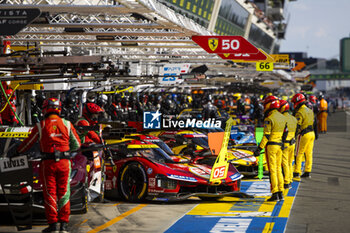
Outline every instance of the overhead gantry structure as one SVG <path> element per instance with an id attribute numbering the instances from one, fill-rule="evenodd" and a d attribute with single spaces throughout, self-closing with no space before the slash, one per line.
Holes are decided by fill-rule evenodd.
<path id="1" fill-rule="evenodd" d="M 8 38 L 12 45 L 20 45 L 25 46 L 29 44 L 34 45 L 44 51 L 55 50 L 62 48 L 68 49 L 71 55 L 96 55 L 107 56 L 113 60 L 126 61 L 154 62 L 165 60 L 172 62 L 211 63 L 223 63 L 227 62 L 215 55 L 206 53 L 190 39 L 192 35 L 210 35 L 214 34 L 192 20 L 177 13 L 155 0 L 33 0 L 7 0 L 0 3 L 0 9 L 27 8 L 37 8 L 41 9 L 41 15 L 33 22 L 16 35 Z"/>

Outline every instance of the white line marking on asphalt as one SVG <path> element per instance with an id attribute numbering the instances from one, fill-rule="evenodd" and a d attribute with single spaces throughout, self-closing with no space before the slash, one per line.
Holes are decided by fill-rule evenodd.
<path id="1" fill-rule="evenodd" d="M 269 217 L 271 216 L 271 212 L 210 212 L 207 214 L 223 215 L 239 217 Z"/>

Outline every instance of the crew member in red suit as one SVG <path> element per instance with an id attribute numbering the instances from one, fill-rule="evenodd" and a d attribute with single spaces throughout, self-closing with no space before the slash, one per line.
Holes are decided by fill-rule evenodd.
<path id="1" fill-rule="evenodd" d="M 98 122 L 98 117 L 100 113 L 104 112 L 104 111 L 101 107 L 94 103 L 87 103 L 84 105 L 83 112 L 83 118 L 78 119 L 76 123 L 77 126 L 93 126 L 97 124 Z M 85 145 L 92 143 L 100 144 L 101 143 L 101 139 L 98 134 L 94 131 L 86 131 L 80 130 L 78 131 L 81 141 L 81 143 Z"/>
<path id="2" fill-rule="evenodd" d="M 6 105 L 5 109 L 4 110 L 1 114 L 2 123 L 5 125 L 17 125 L 19 122 L 16 117 L 15 115 L 16 109 L 15 102 L 16 98 L 12 89 L 8 89 L 4 91 L 8 99 L 10 104 L 8 104 L 6 99 L 7 98 L 3 97 L 3 104 L 2 108 Z"/>
<path id="3" fill-rule="evenodd" d="M 25 152 L 31 148 L 38 139 L 42 158 L 40 165 L 40 176 L 43 187 L 43 193 L 46 216 L 49 226 L 41 232 L 58 232 L 63 233 L 68 232 L 68 225 L 70 213 L 70 189 L 71 157 L 71 151 L 77 150 L 81 145 L 79 137 L 74 127 L 71 122 L 60 117 L 61 107 L 61 102 L 55 98 L 50 98 L 44 101 L 43 106 L 44 119 L 35 125 L 28 138 L 23 141 L 16 151 L 20 154 Z"/>

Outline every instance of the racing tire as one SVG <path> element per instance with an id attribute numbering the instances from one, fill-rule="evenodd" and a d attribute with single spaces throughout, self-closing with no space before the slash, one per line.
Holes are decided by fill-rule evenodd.
<path id="1" fill-rule="evenodd" d="M 121 197 L 127 201 L 134 202 L 140 202 L 144 200 L 147 195 L 147 176 L 145 170 L 141 164 L 136 162 L 132 162 L 124 166 L 122 170 L 121 171 L 119 182 L 120 193 Z"/>

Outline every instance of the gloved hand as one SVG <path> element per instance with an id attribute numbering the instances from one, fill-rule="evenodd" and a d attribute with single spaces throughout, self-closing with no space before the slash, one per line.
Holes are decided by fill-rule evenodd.
<path id="1" fill-rule="evenodd" d="M 262 149 L 259 147 L 254 151 L 254 156 L 256 157 L 260 156 L 260 153 Z"/>

